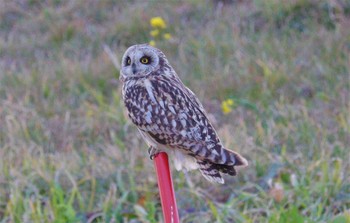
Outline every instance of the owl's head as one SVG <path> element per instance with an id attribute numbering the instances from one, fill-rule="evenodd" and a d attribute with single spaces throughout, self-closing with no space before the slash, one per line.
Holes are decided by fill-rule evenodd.
<path id="1" fill-rule="evenodd" d="M 167 62 L 167 61 L 163 53 L 158 49 L 146 44 L 141 44 L 139 45 L 134 45 L 128 48 L 124 54 L 122 60 L 121 64 L 120 79 L 125 80 L 126 78 L 130 78 L 135 77 L 135 78 L 147 76 L 153 72 L 159 70 L 161 64 Z"/>

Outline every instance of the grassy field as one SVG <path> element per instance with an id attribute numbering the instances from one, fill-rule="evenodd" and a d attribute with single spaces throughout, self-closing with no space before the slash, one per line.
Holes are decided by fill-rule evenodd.
<path id="1" fill-rule="evenodd" d="M 163 222 L 153 163 L 148 158 L 147 147 L 125 114 L 121 96 L 121 84 L 118 79 L 119 73 L 104 50 L 102 45 L 107 44 L 119 58 L 131 44 L 151 42 L 163 51 L 184 82 L 199 96 L 226 147 L 236 150 L 248 159 L 250 166 L 240 170 L 237 177 L 225 177 L 226 185 L 217 185 L 207 182 L 198 171 L 187 173 L 173 171 L 174 181 L 181 222 L 252 222 L 309 223 L 317 222 L 350 223 L 350 56 L 350 2 L 346 0 L 254 0 L 240 1 L 198 0 L 161 2 L 156 0 L 142 1 L 46 0 L 10 1 L 0 0 L 0 223 L 55 222 Z M 156 32 L 150 23 L 151 19 L 159 16 L 165 21 L 167 27 Z"/>

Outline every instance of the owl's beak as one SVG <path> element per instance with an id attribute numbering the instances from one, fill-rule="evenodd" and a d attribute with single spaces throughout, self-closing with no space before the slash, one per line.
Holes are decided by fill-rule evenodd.
<path id="1" fill-rule="evenodd" d="M 132 66 L 132 72 L 134 75 L 137 71 L 135 63 L 133 63 Z"/>
<path id="2" fill-rule="evenodd" d="M 121 74 L 120 73 L 119 80 L 122 82 L 124 82 L 125 79 L 123 75 Z"/>

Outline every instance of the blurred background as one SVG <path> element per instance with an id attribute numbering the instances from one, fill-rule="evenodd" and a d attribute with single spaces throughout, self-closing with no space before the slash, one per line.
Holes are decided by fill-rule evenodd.
<path id="1" fill-rule="evenodd" d="M 350 83 L 350 0 L 245 0 L 132 1 L 58 0 L 20 0 L 14 1 L 0 0 L 0 222 L 163 222 L 153 162 L 148 159 L 147 148 L 136 129 L 126 117 L 121 99 L 121 84 L 119 80 L 119 70 L 115 68 L 103 46 L 108 46 L 120 58 L 130 45 L 144 43 L 155 45 L 164 52 L 184 83 L 194 91 L 203 103 L 225 146 L 242 154 L 250 163 L 249 167 L 240 170 L 237 177 L 225 177 L 226 185 L 215 185 L 206 181 L 198 171 L 187 173 L 173 171 L 179 211 L 182 222 L 326 222 L 343 223 L 350 222 L 350 122 L 349 117 Z"/>

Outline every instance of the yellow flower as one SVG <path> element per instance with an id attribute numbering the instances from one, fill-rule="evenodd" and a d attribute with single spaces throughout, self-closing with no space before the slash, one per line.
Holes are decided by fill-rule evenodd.
<path id="1" fill-rule="evenodd" d="M 168 40 L 172 38 L 171 34 L 170 33 L 166 33 L 163 35 L 164 39 Z"/>
<path id="2" fill-rule="evenodd" d="M 232 99 L 228 99 L 224 101 L 223 101 L 221 105 L 222 111 L 225 114 L 227 114 L 231 112 L 232 110 L 233 105 L 234 107 L 234 101 Z"/>
<path id="3" fill-rule="evenodd" d="M 154 46 L 156 45 L 155 41 L 153 40 L 152 39 L 149 43 L 149 45 Z"/>
<path id="4" fill-rule="evenodd" d="M 233 110 L 226 104 L 228 103 L 223 102 L 221 108 L 222 106 L 222 110 L 224 114 L 227 114 L 231 112 Z"/>
<path id="5" fill-rule="evenodd" d="M 154 29 L 156 30 L 152 30 L 150 33 L 151 36 L 154 37 L 158 36 L 160 32 L 159 31 L 158 29 Z"/>
<path id="6" fill-rule="evenodd" d="M 234 105 L 234 101 L 231 99 L 227 99 L 226 101 L 229 106 L 233 106 Z"/>
<path id="7" fill-rule="evenodd" d="M 160 17 L 154 17 L 152 18 L 151 18 L 150 22 L 151 26 L 155 28 L 159 28 L 163 29 L 166 28 L 166 24 L 164 20 Z"/>

